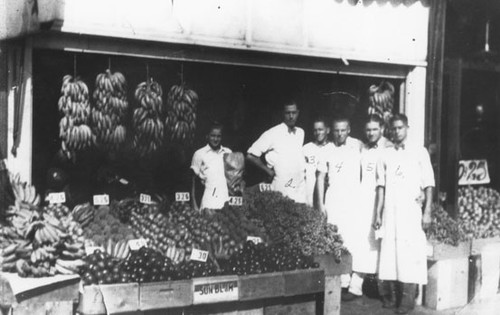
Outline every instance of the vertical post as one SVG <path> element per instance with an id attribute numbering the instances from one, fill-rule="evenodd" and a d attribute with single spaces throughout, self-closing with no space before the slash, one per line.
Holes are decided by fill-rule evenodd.
<path id="1" fill-rule="evenodd" d="M 341 290 L 340 275 L 326 275 L 325 278 L 324 306 L 324 310 L 323 314 L 328 315 L 340 315 L 341 294 Z"/>
<path id="2" fill-rule="evenodd" d="M 0 151 L 0 156 L 6 159 L 8 150 L 8 142 L 7 136 L 8 132 L 8 93 L 7 80 L 8 76 L 7 57 L 7 46 L 6 42 L 0 41 Z"/>
<path id="3" fill-rule="evenodd" d="M 426 80 L 426 71 L 425 67 L 414 67 L 409 73 L 406 79 L 405 90 L 405 100 L 404 113 L 408 116 L 410 128 L 410 135 L 412 142 L 420 145 L 424 145 L 425 131 L 425 102 Z"/>

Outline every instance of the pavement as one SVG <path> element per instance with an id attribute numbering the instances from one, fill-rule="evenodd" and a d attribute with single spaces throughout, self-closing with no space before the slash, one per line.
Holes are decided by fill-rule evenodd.
<path id="1" fill-rule="evenodd" d="M 500 295 L 490 298 L 472 302 L 462 307 L 458 308 L 439 311 L 433 310 L 423 306 L 418 306 L 409 314 L 414 315 L 500 315 Z M 349 302 L 342 302 L 340 315 L 391 315 L 395 314 L 394 311 L 382 308 L 380 300 L 364 296 Z"/>

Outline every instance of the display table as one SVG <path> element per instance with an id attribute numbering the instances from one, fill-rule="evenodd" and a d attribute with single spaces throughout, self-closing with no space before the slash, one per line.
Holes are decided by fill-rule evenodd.
<path id="1" fill-rule="evenodd" d="M 21 278 L 15 273 L 0 273 L 0 305 L 2 312 L 14 315 L 26 314 L 26 315 L 49 314 L 73 314 L 73 307 L 78 301 L 80 276 L 76 275 L 69 276 L 59 275 L 53 277 L 33 278 Z"/>

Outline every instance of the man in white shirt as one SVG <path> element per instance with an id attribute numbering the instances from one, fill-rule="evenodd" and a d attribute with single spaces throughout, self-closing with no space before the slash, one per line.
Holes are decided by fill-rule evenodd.
<path id="1" fill-rule="evenodd" d="M 209 209 L 219 209 L 223 208 L 225 202 L 229 199 L 227 183 L 225 178 L 223 157 L 225 153 L 232 153 L 231 149 L 221 146 L 223 126 L 215 122 L 210 128 L 207 138 L 207 145 L 195 152 L 192 159 L 191 168 L 193 172 L 192 181 L 192 206 L 197 210 L 206 208 Z M 196 177 L 199 178 L 204 186 L 204 191 L 200 207 L 198 207 L 196 200 Z"/>
<path id="2" fill-rule="evenodd" d="M 407 142 L 408 120 L 404 114 L 396 114 L 391 118 L 390 123 L 394 147 L 386 149 L 382 159 L 377 163 L 376 174 L 377 185 L 375 229 L 380 229 L 382 237 L 380 251 L 379 272 L 379 279 L 386 282 L 393 282 L 398 281 L 402 283 L 402 297 L 399 305 L 392 304 L 393 299 L 389 295 L 393 292 L 382 292 L 384 307 L 397 307 L 396 314 L 406 314 L 414 308 L 416 289 L 417 284 L 427 284 L 426 237 L 424 231 L 431 225 L 431 210 L 434 181 L 434 175 L 428 152 L 424 147 L 411 144 Z"/>
<path id="3" fill-rule="evenodd" d="M 283 111 L 283 123 L 279 124 L 264 132 L 252 145 L 247 152 L 247 157 L 248 161 L 264 171 L 272 181 L 271 188 L 277 191 L 299 203 L 305 203 L 305 162 L 303 157 L 302 148 L 304 140 L 304 130 L 296 126 L 296 124 L 299 114 L 299 109 L 295 101 L 289 101 L 284 104 Z M 261 159 L 261 155 L 265 155 L 266 164 Z"/>
<path id="4" fill-rule="evenodd" d="M 323 156 L 327 149 L 334 145 L 327 139 L 330 132 L 328 124 L 324 118 L 319 117 L 314 120 L 313 125 L 314 141 L 305 144 L 303 148 L 304 157 L 306 162 L 306 203 L 312 207 L 314 204 L 314 189 L 316 182 L 316 177 L 317 167 L 320 160 L 324 159 Z"/>

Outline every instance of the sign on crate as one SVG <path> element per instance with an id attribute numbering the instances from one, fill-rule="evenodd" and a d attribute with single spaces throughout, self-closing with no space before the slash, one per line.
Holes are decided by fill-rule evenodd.
<path id="1" fill-rule="evenodd" d="M 487 160 L 459 160 L 458 179 L 458 184 L 461 185 L 487 184 L 490 183 L 490 179 L 488 169 L 488 165 Z"/>
<path id="2" fill-rule="evenodd" d="M 57 193 L 49 193 L 47 198 L 50 204 L 58 204 L 65 203 L 66 201 L 66 199 L 65 192 L 59 192 Z"/>
<path id="3" fill-rule="evenodd" d="M 93 204 L 96 205 L 109 205 L 109 195 L 105 194 L 102 194 L 98 195 L 94 195 L 93 198 Z"/>
<path id="4" fill-rule="evenodd" d="M 241 197 L 233 196 L 229 198 L 229 205 L 232 206 L 242 206 L 243 204 L 243 198 Z"/>
<path id="5" fill-rule="evenodd" d="M 193 247 L 190 258 L 192 260 L 203 262 L 206 262 L 208 258 L 208 251 L 201 250 L 194 248 Z"/>
<path id="6" fill-rule="evenodd" d="M 175 195 L 175 201 L 178 202 L 186 202 L 190 201 L 190 196 L 189 192 L 176 192 Z"/>
<path id="7" fill-rule="evenodd" d="M 140 196 L 140 203 L 147 204 L 151 204 L 151 197 L 150 195 L 141 193 Z"/>
<path id="8" fill-rule="evenodd" d="M 147 247 L 147 242 L 145 239 L 141 238 L 139 239 L 137 239 L 129 240 L 128 243 L 130 250 L 134 251 L 138 250 L 142 247 Z"/>
<path id="9" fill-rule="evenodd" d="M 199 304 L 220 302 L 227 301 L 234 301 L 238 300 L 239 295 L 238 286 L 238 279 L 225 281 L 221 279 L 217 281 L 207 281 L 200 277 L 200 281 L 206 281 L 205 283 L 197 283 L 195 280 L 193 284 L 194 285 L 193 304 Z"/>

